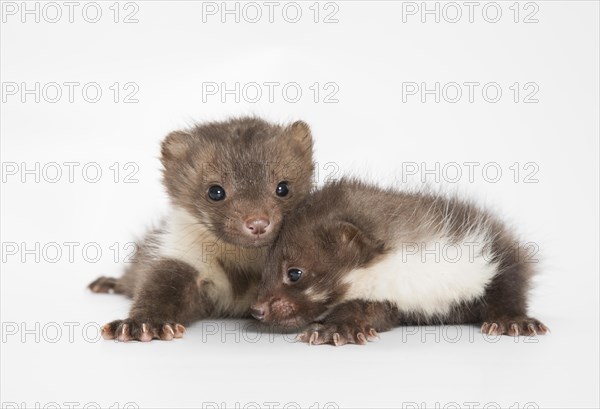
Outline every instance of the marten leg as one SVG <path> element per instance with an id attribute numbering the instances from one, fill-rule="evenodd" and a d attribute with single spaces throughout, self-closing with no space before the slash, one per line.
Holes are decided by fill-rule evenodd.
<path id="1" fill-rule="evenodd" d="M 106 293 L 123 294 L 130 298 L 133 298 L 136 289 L 140 281 L 150 274 L 154 266 L 147 260 L 140 260 L 129 266 L 125 271 L 122 277 L 118 278 L 102 276 L 98 278 L 88 285 L 88 287 L 92 292 L 99 293 Z"/>
<path id="2" fill-rule="evenodd" d="M 118 279 L 111 277 L 101 276 L 88 285 L 88 287 L 92 292 L 99 293 L 116 293 L 115 289 Z"/>
<path id="3" fill-rule="evenodd" d="M 162 231 L 158 228 L 150 231 L 143 240 L 135 243 L 135 253 L 127 257 L 128 262 L 123 275 L 119 278 L 101 276 L 87 286 L 92 292 L 99 293 L 109 293 L 122 294 L 132 298 L 139 284 L 144 278 L 150 274 L 154 267 L 156 248 L 156 236 Z"/>
<path id="4" fill-rule="evenodd" d="M 534 260 L 524 247 L 519 247 L 518 252 L 505 246 L 506 250 L 499 255 L 499 271 L 487 288 L 480 308 L 481 312 L 482 332 L 491 335 L 505 335 L 514 336 L 525 335 L 529 336 L 548 333 L 549 329 L 540 321 L 528 315 L 527 304 L 531 278 L 533 274 Z"/>
<path id="5" fill-rule="evenodd" d="M 132 340 L 147 341 L 154 339 L 169 340 L 182 337 L 185 330 L 184 326 L 208 314 L 210 303 L 198 283 L 198 273 L 196 269 L 184 262 L 170 259 L 163 259 L 155 263 L 152 269 L 135 292 L 133 304 L 128 318 L 123 320 L 115 320 L 103 326 L 102 330 L 104 339 L 116 339 L 120 341 L 128 341 Z"/>
<path id="6" fill-rule="evenodd" d="M 360 300 L 352 300 L 336 306 L 321 322 L 312 324 L 298 337 L 302 341 L 311 344 L 332 344 L 337 346 L 349 343 L 364 344 L 378 337 L 377 332 L 387 331 L 397 325 L 398 313 L 397 309 L 388 303 L 380 302 L 371 302 Z"/>

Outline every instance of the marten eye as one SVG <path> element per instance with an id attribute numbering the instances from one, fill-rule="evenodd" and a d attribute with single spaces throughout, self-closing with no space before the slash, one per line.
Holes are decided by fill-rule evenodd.
<path id="1" fill-rule="evenodd" d="M 286 197 L 289 192 L 289 188 L 287 182 L 283 181 L 278 184 L 276 190 L 276 194 L 280 197 Z"/>
<path id="2" fill-rule="evenodd" d="M 219 201 L 224 199 L 225 197 L 225 192 L 224 188 L 218 185 L 214 185 L 209 188 L 208 193 L 209 198 L 214 201 Z"/>
<path id="3" fill-rule="evenodd" d="M 300 269 L 294 268 L 292 268 L 287 271 L 287 273 L 288 277 L 291 282 L 295 282 L 299 280 L 301 277 L 303 273 Z"/>

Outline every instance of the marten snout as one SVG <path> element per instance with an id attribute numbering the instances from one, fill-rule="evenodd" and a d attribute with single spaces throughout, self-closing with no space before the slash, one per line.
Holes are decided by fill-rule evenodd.
<path id="1" fill-rule="evenodd" d="M 268 309 L 268 307 L 267 303 L 256 303 L 251 306 L 250 311 L 252 316 L 256 319 L 260 321 L 264 320 Z"/>
<path id="2" fill-rule="evenodd" d="M 260 321 L 267 322 L 284 326 L 290 322 L 287 321 L 292 321 L 291 323 L 297 323 L 297 317 L 295 317 L 299 307 L 290 299 L 278 297 L 274 297 L 264 301 L 260 301 L 253 304 L 250 309 L 251 316 Z"/>
<path id="3" fill-rule="evenodd" d="M 247 234 L 259 236 L 265 234 L 269 230 L 270 222 L 268 218 L 264 217 L 249 217 L 244 223 L 244 229 Z"/>

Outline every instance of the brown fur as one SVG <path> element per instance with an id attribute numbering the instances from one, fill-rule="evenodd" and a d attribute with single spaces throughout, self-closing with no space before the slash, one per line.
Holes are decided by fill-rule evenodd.
<path id="1" fill-rule="evenodd" d="M 303 205 L 288 218 L 276 242 L 271 248 L 260 289 L 258 302 L 253 305 L 253 314 L 268 323 L 282 327 L 305 327 L 312 324 L 302 338 L 307 342 L 343 344 L 348 342 L 361 343 L 372 332 L 387 330 L 397 325 L 418 324 L 450 324 L 483 323 L 485 332 L 511 335 L 543 333 L 548 329 L 538 321 L 527 317 L 527 298 L 534 267 L 511 231 L 487 212 L 463 200 L 424 193 L 402 192 L 370 186 L 355 180 L 341 180 L 311 194 Z M 351 271 L 377 263 L 399 243 L 417 242 L 423 237 L 432 237 L 441 232 L 458 242 L 470 232 L 483 226 L 491 242 L 491 261 L 498 264 L 498 272 L 486 288 L 483 298 L 474 301 L 455 304 L 449 313 L 442 316 L 401 312 L 392 303 L 361 300 L 343 301 L 348 288 L 343 279 Z M 286 277 L 288 268 L 300 268 L 304 272 L 299 281 L 291 283 Z M 307 295 L 307 291 L 318 296 L 316 300 Z"/>
<path id="2" fill-rule="evenodd" d="M 113 292 L 127 295 L 134 300 L 128 319 L 114 321 L 104 326 L 104 336 L 109 339 L 130 340 L 172 339 L 181 336 L 185 330 L 182 325 L 204 318 L 247 315 L 250 302 L 244 303 L 255 296 L 263 265 L 265 246 L 273 242 L 284 218 L 310 191 L 312 184 L 313 163 L 312 158 L 312 138 L 308 126 L 303 122 L 296 122 L 288 126 L 271 124 L 257 118 L 242 118 L 199 125 L 189 130 L 173 132 L 162 142 L 161 161 L 164 167 L 163 181 L 173 208 L 182 209 L 193 218 L 190 229 L 200 226 L 206 233 L 193 242 L 196 253 L 202 253 L 201 258 L 214 259 L 214 263 L 197 265 L 216 266 L 223 273 L 232 293 L 223 294 L 205 271 L 199 271 L 187 262 L 159 255 L 165 246 L 163 240 L 169 229 L 167 221 L 148 233 L 139 246 L 134 262 L 119 279 L 101 277 L 88 286 L 95 292 Z M 259 235 L 248 230 L 248 221 L 259 218 L 269 223 Z M 222 186 L 226 192 L 225 199 L 218 201 L 211 200 L 208 195 L 209 188 L 214 185 Z M 288 182 L 289 192 L 286 197 L 276 196 L 276 188 L 281 181 Z M 229 304 L 219 302 L 231 295 L 235 299 Z M 183 253 L 189 252 L 190 248 L 182 248 Z"/>
<path id="3" fill-rule="evenodd" d="M 289 212 L 310 191 L 312 184 L 312 140 L 309 128 L 304 122 L 297 122 L 287 127 L 273 125 L 257 118 L 246 118 L 222 123 L 212 123 L 201 125 L 187 132 L 178 131 L 169 134 L 162 144 L 163 181 L 172 203 L 185 209 L 208 226 L 213 233 L 227 242 L 243 246 L 268 244 L 274 239 L 272 234 L 266 241 L 252 242 L 239 232 L 240 216 L 268 216 L 273 225 L 280 225 L 283 215 Z M 228 199 L 217 202 L 206 200 L 206 192 L 209 187 L 216 184 L 224 186 Z M 274 194 L 277 184 L 281 181 L 291 182 L 291 191 L 284 199 Z"/>

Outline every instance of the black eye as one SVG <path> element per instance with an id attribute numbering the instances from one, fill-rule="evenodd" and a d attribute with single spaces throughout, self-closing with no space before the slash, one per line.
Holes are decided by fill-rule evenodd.
<path id="1" fill-rule="evenodd" d="M 291 282 L 295 282 L 299 280 L 302 275 L 303 272 L 300 270 L 296 268 L 292 268 L 287 271 L 287 273 L 288 277 Z"/>
<path id="2" fill-rule="evenodd" d="M 285 197 L 289 192 L 289 190 L 287 182 L 280 182 L 277 186 L 276 190 L 276 194 L 281 197 Z"/>
<path id="3" fill-rule="evenodd" d="M 224 199 L 225 197 L 225 191 L 223 187 L 216 185 L 214 185 L 209 188 L 208 193 L 209 198 L 214 201 L 219 201 Z"/>

